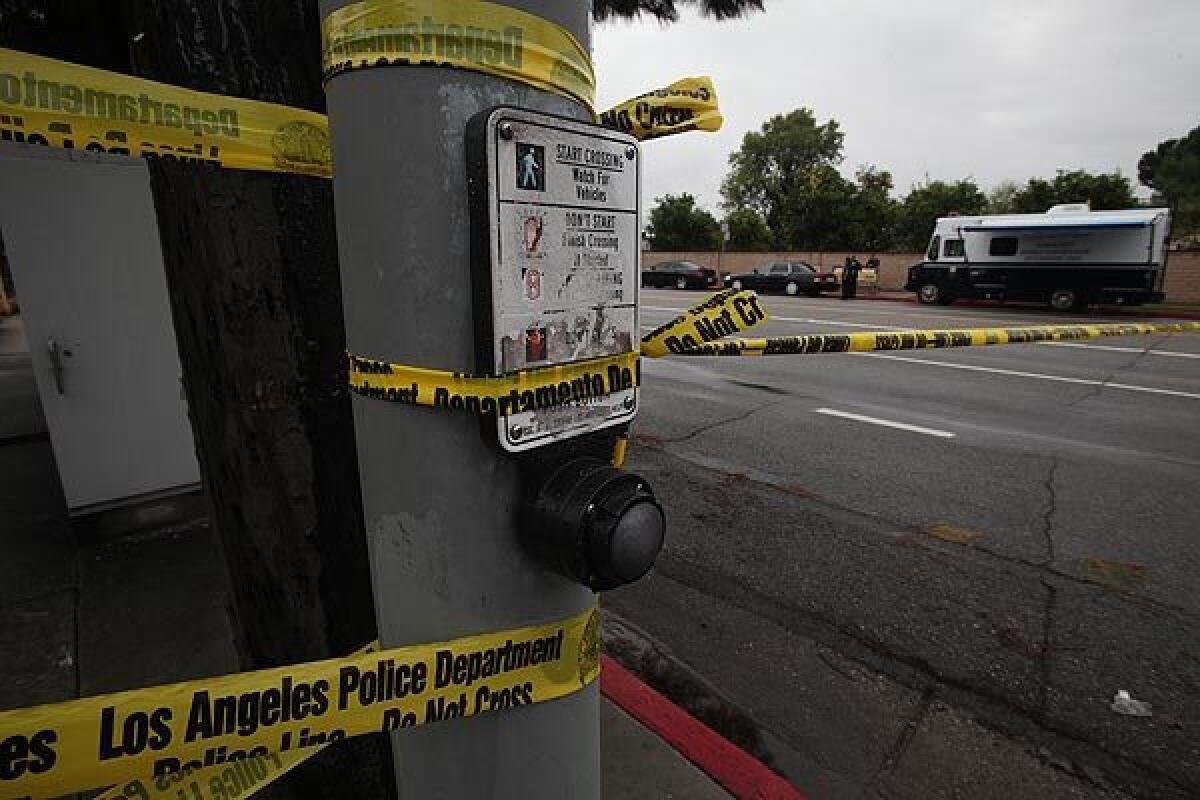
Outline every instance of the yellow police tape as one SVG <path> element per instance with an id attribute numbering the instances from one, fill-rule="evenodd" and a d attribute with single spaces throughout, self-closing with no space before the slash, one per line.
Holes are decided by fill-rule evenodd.
<path id="1" fill-rule="evenodd" d="M 573 98 L 594 109 L 596 81 L 591 58 L 581 43 L 566 29 L 541 17 L 517 9 L 479 0 L 361 0 L 332 12 L 322 20 L 322 63 L 325 80 L 348 70 L 394 65 L 453 67 L 507 78 Z"/>
<path id="2" fill-rule="evenodd" d="M 705 342 L 673 354 L 688 356 L 753 356 L 799 354 L 844 353 L 980 346 L 1080 340 L 1105 337 L 1184 332 L 1200 332 L 1200 322 L 1150 323 L 1034 326 L 1006 328 L 923 330 L 854 333 L 848 334 L 814 334 Z"/>
<path id="3" fill-rule="evenodd" d="M 0 140 L 53 146 L 61 148 L 186 161 L 215 166 L 330 176 L 332 163 L 325 116 L 286 106 L 205 93 L 0 48 Z"/>
<path id="4" fill-rule="evenodd" d="M 1200 322 L 1030 326 L 1026 327 L 869 332 L 846 334 L 815 334 L 759 338 L 728 338 L 769 321 L 769 316 L 752 290 L 718 292 L 643 337 L 639 355 L 655 358 L 671 355 L 694 356 L 748 356 L 867 352 L 1069 341 L 1104 337 L 1200 331 Z M 349 387 L 358 394 L 402 403 L 468 411 L 477 414 L 510 414 L 574 403 L 641 385 L 641 375 L 636 353 L 622 355 L 493 377 L 418 368 L 350 356 Z M 617 441 L 613 458 L 623 462 L 626 442 Z"/>
<path id="5" fill-rule="evenodd" d="M 318 754 L 334 742 L 328 740 L 323 744 L 281 752 L 260 753 L 243 758 L 205 765 L 194 762 L 182 765 L 178 770 L 125 780 L 98 795 L 92 800 L 178 800 L 182 797 L 188 800 L 239 800 L 251 796 L 295 767 Z M 353 654 L 377 653 L 381 648 L 377 640 Z"/>
<path id="6" fill-rule="evenodd" d="M 614 442 L 613 450 L 610 462 L 613 467 L 619 469 L 623 467 L 626 459 L 628 449 L 629 433 L 628 425 L 617 432 Z"/>
<path id="7" fill-rule="evenodd" d="M 487 415 L 507 415 L 541 410 L 588 400 L 641 385 L 637 353 L 623 353 L 618 355 L 544 368 L 527 370 L 501 377 L 480 376 L 394 364 L 351 355 L 349 359 L 349 384 L 352 391 L 365 396 L 412 405 L 420 405 Z"/>
<path id="8" fill-rule="evenodd" d="M 97 796 L 94 800 L 240 800 L 253 795 L 300 764 L 322 751 L 327 745 L 313 747 L 284 752 L 249 756 L 238 760 L 196 769 L 190 768 L 157 776 L 126 780 Z"/>
<path id="9" fill-rule="evenodd" d="M 175 86 L 0 48 L 0 140 L 50 146 L 64 149 L 168 159 L 220 167 L 314 175 L 327 178 L 333 175 L 327 118 L 322 114 L 275 104 L 189 90 Z M 693 130 L 719 130 L 721 117 L 710 78 L 684 78 L 669 86 L 628 101 L 599 116 L 602 123 L 642 139 Z"/>
<path id="10" fill-rule="evenodd" d="M 352 355 L 348 357 L 349 388 L 357 394 L 393 402 L 464 411 L 476 414 L 505 416 L 577 403 L 641 385 L 639 354 L 630 352 L 596 359 L 522 371 L 505 376 L 481 376 L 409 366 Z M 655 357 L 742 332 L 769 319 L 753 291 L 726 290 L 718 293 L 647 335 L 642 341 L 641 355 Z"/>
<path id="11" fill-rule="evenodd" d="M 178 793 L 190 782 L 205 780 L 205 789 L 216 798 L 241 797 L 303 760 L 298 753 L 366 733 L 398 730 L 556 699 L 574 693 L 594 681 L 599 671 L 599 613 L 594 606 L 576 616 L 551 623 L 378 652 L 161 686 L 0 713 L 0 800 L 24 796 L 53 797 L 119 783 L 105 797 L 144 798 L 167 792 L 174 797 L 202 795 Z M 129 782 L 131 774 L 158 776 Z"/>
<path id="12" fill-rule="evenodd" d="M 645 140 L 692 130 L 715 132 L 721 129 L 723 122 L 715 89 L 710 77 L 686 77 L 666 87 L 654 90 L 630 99 L 599 115 L 600 124 L 632 135 L 641 140 Z"/>
<path id="13" fill-rule="evenodd" d="M 719 292 L 646 335 L 642 340 L 641 355 L 654 358 L 674 353 L 684 353 L 702 344 L 712 342 L 733 335 L 769 321 L 767 313 L 760 304 L 756 292 L 730 289 Z"/>

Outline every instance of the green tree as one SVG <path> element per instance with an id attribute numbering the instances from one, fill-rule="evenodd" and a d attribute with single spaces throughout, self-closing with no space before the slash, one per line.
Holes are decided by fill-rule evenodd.
<path id="1" fill-rule="evenodd" d="M 1132 185 L 1129 179 L 1118 172 L 1093 174 L 1082 170 L 1068 171 L 1059 170 L 1054 180 L 1054 189 L 1061 203 L 1080 202 L 1088 202 L 1093 210 L 1107 210 L 1126 209 L 1138 205 L 1138 200 L 1134 194 Z"/>
<path id="2" fill-rule="evenodd" d="M 905 250 L 920 251 L 925 249 L 937 218 L 954 214 L 975 215 L 985 213 L 989 200 L 972 179 L 966 178 L 955 182 L 933 181 L 914 187 L 901 203 L 896 229 L 896 245 Z"/>
<path id="3" fill-rule="evenodd" d="M 1196 127 L 1181 139 L 1173 139 L 1162 142 L 1154 150 L 1144 153 L 1138 164 L 1138 176 L 1141 183 L 1155 191 L 1154 200 L 1156 204 L 1165 204 L 1172 208 L 1174 216 L 1173 231 L 1176 237 L 1200 233 L 1200 127 Z"/>
<path id="4" fill-rule="evenodd" d="M 1015 182 L 1010 180 L 1001 182 L 988 192 L 987 214 L 1008 214 L 1015 213 L 1016 205 L 1016 197 L 1022 188 Z"/>
<path id="5" fill-rule="evenodd" d="M 777 231 L 777 242 L 783 248 L 795 250 L 818 250 L 841 249 L 850 237 L 849 230 L 857 188 L 855 184 L 845 179 L 833 165 L 820 165 L 812 171 L 810 180 L 794 198 L 782 223 L 782 232 L 771 223 L 772 229 Z"/>
<path id="6" fill-rule="evenodd" d="M 755 210 L 748 208 L 738 208 L 727 214 L 726 221 L 729 231 L 729 240 L 725 248 L 736 251 L 757 252 L 767 251 L 772 248 L 773 236 L 763 217 Z"/>
<path id="7" fill-rule="evenodd" d="M 1082 170 L 1059 170 L 1052 181 L 1034 177 L 1012 197 L 1014 209 L 1017 213 L 1042 213 L 1055 204 L 1071 203 L 1088 203 L 1093 210 L 1108 210 L 1134 207 L 1138 204 L 1129 179 L 1116 172 L 1095 174 Z"/>
<path id="8" fill-rule="evenodd" d="M 840 230 L 842 240 L 834 245 L 837 249 L 872 251 L 876 252 L 889 250 L 893 247 L 895 238 L 895 227 L 899 214 L 899 205 L 890 195 L 894 186 L 891 173 L 871 165 L 865 165 L 856 170 L 855 187 Z"/>
<path id="9" fill-rule="evenodd" d="M 1041 178 L 1030 178 L 1024 187 L 1020 188 L 1012 197 L 1012 213 L 1042 213 L 1058 202 L 1054 188 L 1051 182 Z"/>
<path id="10" fill-rule="evenodd" d="M 730 171 L 722 185 L 722 195 L 726 209 L 750 208 L 760 214 L 773 233 L 776 246 L 789 249 L 820 249 L 841 238 L 840 228 L 844 214 L 854 194 L 854 185 L 844 179 L 835 168 L 842 160 L 843 133 L 834 119 L 819 125 L 810 109 L 802 108 L 785 115 L 776 115 L 763 124 L 759 132 L 747 132 L 740 148 L 729 156 Z"/>
<path id="11" fill-rule="evenodd" d="M 651 211 L 645 234 L 652 250 L 659 251 L 710 251 L 719 249 L 721 233 L 719 224 L 712 214 L 696 206 L 696 199 L 690 194 L 685 193 L 678 195 L 666 195 L 656 199 L 656 205 Z"/>

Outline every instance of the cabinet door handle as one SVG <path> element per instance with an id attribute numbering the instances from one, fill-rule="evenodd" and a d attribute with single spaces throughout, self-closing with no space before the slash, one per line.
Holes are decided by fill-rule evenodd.
<path id="1" fill-rule="evenodd" d="M 63 380 L 63 372 L 62 351 L 58 342 L 54 338 L 47 339 L 47 349 L 49 354 L 52 372 L 57 392 L 61 395 L 65 394 Z"/>

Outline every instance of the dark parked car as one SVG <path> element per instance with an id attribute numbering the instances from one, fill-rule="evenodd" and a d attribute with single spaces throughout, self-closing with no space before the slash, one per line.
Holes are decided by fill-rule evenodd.
<path id="1" fill-rule="evenodd" d="M 823 291 L 834 291 L 840 288 L 837 278 L 832 272 L 819 272 L 813 267 L 805 262 L 775 262 L 755 269 L 751 272 L 731 275 L 727 279 L 727 285 L 735 289 L 750 289 L 763 292 L 777 291 L 793 296 L 800 294 L 816 297 Z"/>
<path id="2" fill-rule="evenodd" d="M 720 282 L 717 271 L 688 261 L 676 261 L 655 264 L 643 271 L 641 281 L 643 287 L 673 287 L 679 289 L 694 288 L 698 289 L 717 288 Z"/>

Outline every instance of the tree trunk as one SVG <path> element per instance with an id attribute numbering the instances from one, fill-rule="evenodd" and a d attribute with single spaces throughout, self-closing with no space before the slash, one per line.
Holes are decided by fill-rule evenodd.
<path id="1" fill-rule="evenodd" d="M 330 190 L 326 180 L 161 163 L 152 168 L 152 180 L 192 423 L 204 482 L 233 583 L 241 651 L 246 667 L 266 667 L 345 654 L 376 638 L 348 397 L 340 375 L 344 349 Z M 381 736 L 354 739 L 329 750 L 285 779 L 294 797 L 381 797 L 391 791 L 390 755 Z"/>
<path id="2" fill-rule="evenodd" d="M 240 654 L 245 668 L 258 668 L 347 654 L 375 638 L 375 622 L 349 401 L 343 378 L 344 335 L 331 188 L 326 179 L 206 168 L 158 160 L 150 168 L 187 398 L 204 485 L 232 581 Z M 319 20 L 315 0 L 121 0 L 116 4 L 88 0 L 0 0 L 0 45 L 201 90 L 324 110 L 319 64 Z M 264 796 L 316 798 L 395 797 L 390 749 L 385 738 L 373 734 L 333 746 L 264 792 Z"/>
<path id="3" fill-rule="evenodd" d="M 128 72 L 129 58 L 128 39 L 123 34 L 120 15 L 112 12 L 111 5 L 103 0 L 0 0 L 0 46 L 57 59 L 113 71 Z"/>

